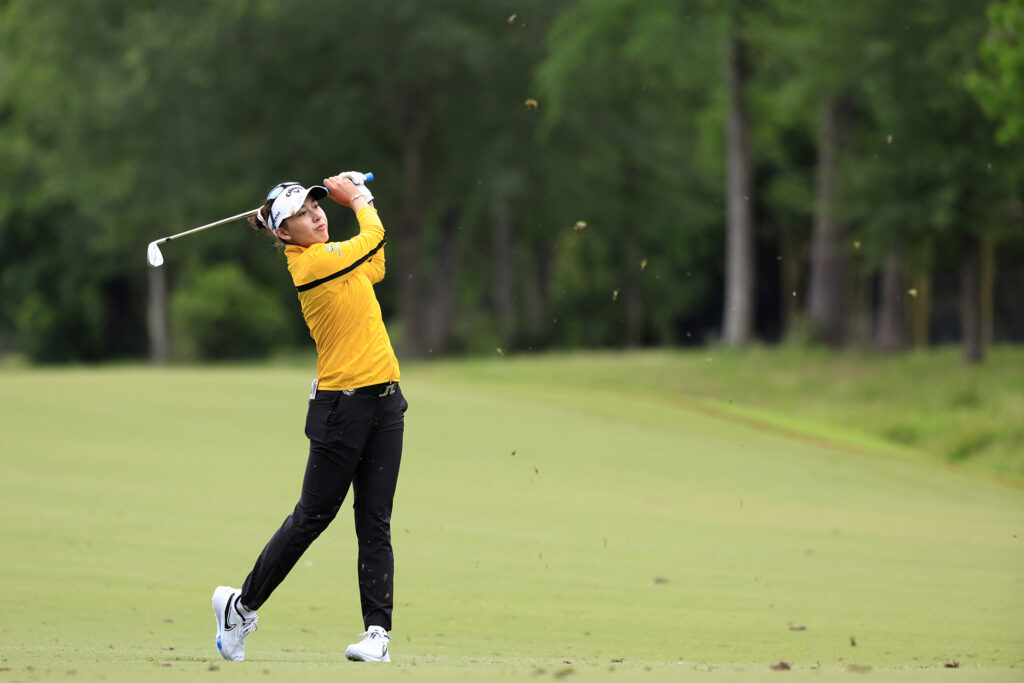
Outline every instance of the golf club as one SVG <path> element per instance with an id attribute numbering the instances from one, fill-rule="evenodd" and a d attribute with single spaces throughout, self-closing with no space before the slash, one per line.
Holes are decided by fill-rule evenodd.
<path id="1" fill-rule="evenodd" d="M 161 238 L 150 242 L 147 249 L 147 262 L 149 266 L 156 268 L 161 266 L 164 261 L 159 245 L 178 238 L 202 231 L 220 225 L 248 217 L 257 213 L 260 210 L 257 208 L 223 219 L 173 235 Z M 368 172 L 364 174 L 367 182 L 373 180 L 374 176 L 372 172 Z"/>

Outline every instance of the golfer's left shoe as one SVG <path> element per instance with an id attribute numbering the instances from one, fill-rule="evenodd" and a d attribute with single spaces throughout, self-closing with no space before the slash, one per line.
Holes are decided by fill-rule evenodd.
<path id="1" fill-rule="evenodd" d="M 249 613 L 249 617 L 243 617 L 242 613 L 237 606 L 240 590 L 225 586 L 218 586 L 211 597 L 217 623 L 217 636 L 216 641 L 217 647 L 224 659 L 232 661 L 244 661 L 244 645 L 247 635 L 257 629 L 258 616 L 254 613 Z"/>
<path id="2" fill-rule="evenodd" d="M 390 662 L 390 657 L 388 649 L 388 645 L 390 638 L 387 634 L 386 630 L 379 626 L 370 626 L 367 631 L 361 635 L 361 642 L 347 646 L 346 657 L 353 661 Z"/>

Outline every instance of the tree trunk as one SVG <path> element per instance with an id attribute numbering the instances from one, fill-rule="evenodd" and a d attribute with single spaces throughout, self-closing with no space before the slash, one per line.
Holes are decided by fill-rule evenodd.
<path id="1" fill-rule="evenodd" d="M 845 301 L 846 315 L 843 323 L 844 335 L 844 343 L 868 347 L 873 343 L 874 329 L 872 292 L 875 280 L 876 269 L 868 263 L 866 259 L 858 258 L 850 258 L 847 262 L 847 272 Z"/>
<path id="2" fill-rule="evenodd" d="M 748 74 L 744 43 L 732 36 L 728 44 L 725 69 L 728 95 L 728 111 L 726 125 L 726 189 L 727 197 L 725 287 L 723 319 L 723 340 L 727 346 L 740 346 L 750 342 L 754 321 L 754 288 L 755 278 L 751 149 L 749 141 L 749 119 L 744 90 Z"/>
<path id="3" fill-rule="evenodd" d="M 627 240 L 627 245 L 624 251 L 625 261 L 624 303 L 625 307 L 625 344 L 627 348 L 636 348 L 641 346 L 643 341 L 644 321 L 644 312 L 639 251 L 636 244 L 633 240 Z"/>
<path id="4" fill-rule="evenodd" d="M 902 351 L 906 345 L 906 324 L 904 312 L 904 287 L 901 274 L 901 260 L 898 252 L 894 249 L 886 255 L 882 270 L 880 303 L 877 330 L 877 347 L 888 352 Z"/>
<path id="5" fill-rule="evenodd" d="M 547 318 L 550 274 L 552 257 L 550 246 L 539 240 L 532 246 L 533 257 L 531 261 L 533 268 L 532 277 L 526 278 L 523 282 L 526 330 L 528 339 L 533 343 L 538 344 L 548 341 L 552 335 L 548 331 L 552 321 Z"/>
<path id="6" fill-rule="evenodd" d="M 803 258 L 804 254 L 796 237 L 791 230 L 781 229 L 779 237 L 779 279 L 782 322 L 782 338 L 785 339 L 796 330 L 802 308 L 800 304 L 799 292 Z"/>
<path id="7" fill-rule="evenodd" d="M 169 356 L 169 350 L 167 320 L 166 268 L 147 268 L 148 295 L 147 300 L 147 323 L 149 342 L 149 354 L 151 363 L 162 364 L 167 363 Z"/>
<path id="8" fill-rule="evenodd" d="M 456 316 L 460 259 L 459 239 L 460 217 L 456 211 L 448 211 L 442 220 L 441 229 L 441 240 L 433 285 L 430 289 L 430 300 L 425 308 L 430 314 L 423 319 L 423 342 L 426 346 L 428 353 L 441 354 L 449 350 L 452 333 Z"/>
<path id="9" fill-rule="evenodd" d="M 994 337 L 994 307 L 996 267 L 996 255 L 994 242 L 987 238 L 981 241 L 980 262 L 980 311 L 981 341 L 983 349 L 992 345 Z"/>
<path id="10" fill-rule="evenodd" d="M 841 138 L 840 105 L 831 99 L 822 104 L 820 115 L 819 142 L 817 169 L 815 214 L 812 235 L 808 300 L 808 317 L 817 334 L 830 345 L 839 347 L 845 340 L 844 322 L 846 315 L 845 291 L 848 273 L 847 242 L 846 232 L 835 217 L 837 156 Z"/>
<path id="11" fill-rule="evenodd" d="M 492 263 L 492 291 L 499 332 L 502 339 L 508 339 L 515 331 L 515 297 L 516 288 L 514 254 L 514 223 L 512 202 L 504 192 L 496 201 L 494 218 L 491 233 Z"/>
<path id="12" fill-rule="evenodd" d="M 981 251 L 979 239 L 969 235 L 963 254 L 961 266 L 961 329 L 963 348 L 963 361 L 967 364 L 977 364 L 982 362 L 984 355 L 981 324 Z"/>
<path id="13" fill-rule="evenodd" d="M 423 357 L 429 348 L 426 342 L 423 270 L 424 207 L 423 196 L 423 162 L 425 141 L 429 124 L 431 93 L 426 90 L 422 93 L 410 92 L 402 98 L 401 128 L 402 132 L 402 179 L 403 201 L 400 216 L 401 231 L 397 237 L 399 261 L 400 292 L 399 297 L 400 314 L 404 324 L 404 336 L 403 353 L 415 357 Z"/>
<path id="14" fill-rule="evenodd" d="M 927 348 L 930 342 L 931 285 L 934 256 L 934 245 L 930 240 L 926 240 L 923 246 L 921 268 L 914 278 L 913 283 L 914 295 L 910 300 L 911 341 L 914 347 L 920 349 Z"/>

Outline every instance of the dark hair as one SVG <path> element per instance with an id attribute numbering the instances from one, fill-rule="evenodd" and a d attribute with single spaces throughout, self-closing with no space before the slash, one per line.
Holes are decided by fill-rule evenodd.
<path id="1" fill-rule="evenodd" d="M 283 249 L 286 244 L 281 238 L 267 228 L 265 224 L 269 222 L 269 214 L 270 208 L 269 203 L 265 202 L 258 210 L 260 217 L 264 222 L 260 222 L 256 215 L 252 215 L 247 218 L 247 221 L 254 230 L 263 233 L 271 233 L 276 248 Z"/>

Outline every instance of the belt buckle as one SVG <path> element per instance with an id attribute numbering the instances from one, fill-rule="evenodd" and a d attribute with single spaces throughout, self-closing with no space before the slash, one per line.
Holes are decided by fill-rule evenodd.
<path id="1" fill-rule="evenodd" d="M 394 382 L 389 382 L 384 388 L 383 386 L 383 391 L 376 396 L 379 398 L 385 397 L 394 394 L 397 388 Z"/>

